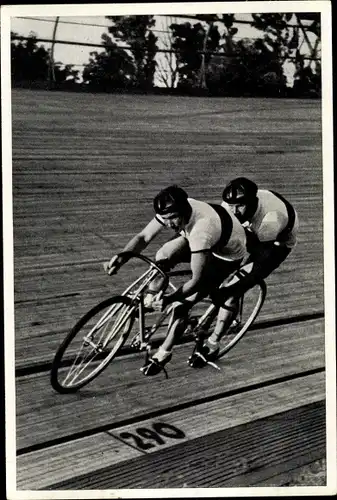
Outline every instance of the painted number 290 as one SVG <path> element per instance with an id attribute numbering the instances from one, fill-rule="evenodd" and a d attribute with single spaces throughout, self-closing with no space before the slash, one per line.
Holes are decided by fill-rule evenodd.
<path id="1" fill-rule="evenodd" d="M 123 432 L 120 434 L 120 438 L 133 441 L 136 447 L 142 450 L 146 450 L 152 448 L 156 446 L 165 444 L 165 440 L 163 438 L 179 439 L 183 439 L 185 437 L 185 433 L 171 424 L 158 422 L 152 424 L 152 429 L 144 427 L 140 427 L 135 429 L 135 434 L 128 432 Z"/>

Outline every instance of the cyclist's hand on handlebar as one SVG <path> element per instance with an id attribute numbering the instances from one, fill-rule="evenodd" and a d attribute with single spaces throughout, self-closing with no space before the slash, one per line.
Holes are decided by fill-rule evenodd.
<path id="1" fill-rule="evenodd" d="M 117 255 L 115 255 L 110 261 L 106 262 L 103 263 L 104 270 L 110 275 L 112 275 L 116 274 L 123 263 L 122 259 Z"/>
<path id="2" fill-rule="evenodd" d="M 155 298 L 152 304 L 153 309 L 160 312 L 165 310 L 167 306 L 168 306 L 175 303 L 173 302 L 171 298 L 171 294 L 165 295 L 163 295 L 163 292 L 159 292 L 159 293 Z M 179 302 L 176 303 L 179 304 Z"/>
<path id="3" fill-rule="evenodd" d="M 152 306 L 154 310 L 161 312 L 165 310 L 168 305 L 172 304 L 172 300 L 170 299 L 170 295 L 163 295 L 163 291 L 160 291 L 155 297 L 152 303 Z"/>
<path id="4" fill-rule="evenodd" d="M 163 311 L 166 306 L 164 305 L 164 301 L 163 292 L 161 291 L 155 296 L 152 302 L 152 308 L 156 311 L 160 312 Z"/>

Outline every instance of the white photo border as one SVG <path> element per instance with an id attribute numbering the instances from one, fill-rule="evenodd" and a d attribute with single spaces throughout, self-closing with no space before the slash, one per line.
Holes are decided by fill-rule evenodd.
<path id="1" fill-rule="evenodd" d="M 3 200 L 3 267 L 4 285 L 5 376 L 6 448 L 7 496 L 10 500 L 23 499 L 121 498 L 179 498 L 243 496 L 322 495 L 336 494 L 336 378 L 335 299 L 335 264 L 334 219 L 333 125 L 332 106 L 332 42 L 331 5 L 329 0 L 313 1 L 271 1 L 267 2 L 196 2 L 178 3 L 82 4 L 11 5 L 1 7 L 1 68 L 2 130 L 3 158 L 2 162 Z M 14 368 L 15 364 L 14 343 L 14 291 L 13 280 L 14 272 L 12 190 L 12 157 L 10 51 L 10 22 L 12 17 L 23 16 L 88 16 L 123 15 L 131 13 L 135 15 L 139 14 L 153 14 L 160 15 L 208 13 L 317 12 L 321 12 L 322 38 L 322 120 L 323 166 L 324 244 L 324 285 L 326 352 L 327 478 L 327 487 L 249 488 L 214 488 L 149 490 L 35 491 L 24 491 L 16 489 L 15 479 L 16 475 L 15 381 Z"/>

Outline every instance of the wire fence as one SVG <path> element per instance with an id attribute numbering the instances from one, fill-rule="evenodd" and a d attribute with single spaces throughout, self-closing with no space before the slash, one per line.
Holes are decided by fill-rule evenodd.
<path id="1" fill-rule="evenodd" d="M 88 38 L 87 28 L 103 28 L 107 33 L 111 24 L 106 23 L 77 21 L 71 20 L 34 17 L 19 16 L 17 19 L 49 23 L 53 26 L 53 33 L 51 38 L 41 37 L 32 32 L 28 36 L 12 33 L 11 37 L 12 41 L 22 42 L 31 39 L 33 33 L 35 42 L 45 44 L 50 44 L 50 60 L 49 77 L 53 79 L 54 71 L 54 51 L 55 45 L 62 46 L 73 46 L 106 50 L 109 44 L 108 42 L 102 43 L 98 43 L 87 41 L 83 41 L 84 36 Z M 169 29 L 162 29 L 150 28 L 153 33 L 158 34 L 157 41 L 156 55 L 157 67 L 156 71 L 157 75 L 157 81 L 168 86 L 164 73 L 166 71 L 165 66 L 168 62 L 168 58 L 173 56 L 175 66 L 178 63 L 176 59 L 180 52 L 172 47 L 172 33 Z M 213 51 L 206 49 L 206 40 L 208 32 L 206 28 L 205 37 L 202 49 L 196 49 L 195 53 L 201 57 L 200 74 L 200 81 L 205 87 L 205 80 L 206 68 L 205 59 L 215 56 L 218 58 L 224 58 L 228 60 L 242 57 L 235 53 L 230 53 L 223 47 Z M 315 43 L 311 44 L 308 35 L 305 31 L 306 26 L 302 24 L 301 28 L 303 32 L 302 41 L 299 45 L 299 51 L 306 43 L 309 54 L 301 54 L 301 61 L 307 61 L 309 65 L 321 61 L 320 52 L 320 41 L 317 35 Z M 70 25 L 83 27 L 82 40 L 68 40 L 64 37 L 56 38 L 56 29 L 58 25 Z M 87 51 L 87 61 L 82 62 L 69 60 L 55 63 L 59 65 L 78 68 L 84 68 L 90 63 L 90 53 L 94 51 Z M 207 25 L 205 19 L 187 15 L 177 15 L 173 16 L 159 16 L 166 17 L 166 28 L 169 26 L 167 19 L 181 19 L 197 21 Z M 262 31 L 260 36 L 233 34 L 230 38 L 235 41 L 244 39 L 255 40 L 263 39 L 264 34 Z M 129 46 L 121 43 L 110 35 L 109 36 L 113 44 L 115 42 L 119 49 L 132 53 L 133 49 Z M 283 61 L 288 63 L 293 65 L 293 72 L 299 57 L 285 54 Z M 252 26 L 252 21 L 240 19 L 235 19 L 232 26 L 239 25 Z M 295 31 L 300 29 L 299 24 L 289 23 L 283 23 L 282 26 L 286 28 L 290 28 Z M 220 23 L 220 19 L 215 22 Z"/>
<path id="2" fill-rule="evenodd" d="M 84 42 L 80 42 L 67 40 L 63 40 L 57 39 L 55 43 L 63 45 L 85 46 L 88 47 L 100 48 L 105 49 L 108 45 Z M 201 50 L 197 49 L 195 51 L 197 54 L 224 56 L 222 57 L 235 58 L 241 57 L 239 55 L 226 53 L 217 51 L 205 50 Z M 168 53 L 177 54 L 181 51 L 172 49 L 164 49 L 158 48 L 157 51 L 159 53 Z M 16 35 L 11 37 L 13 41 L 14 40 L 25 41 L 29 40 L 29 37 Z M 35 41 L 39 43 L 52 43 L 52 39 L 39 38 L 35 38 Z M 303 56 L 303 60 L 317 61 L 321 59 L 317 57 Z M 132 52 L 133 49 L 131 47 L 122 45 L 117 45 L 120 49 Z M 288 60 L 296 60 L 296 57 L 288 56 L 285 58 Z"/>
<path id="3" fill-rule="evenodd" d="M 67 21 L 63 20 L 58 22 L 62 24 L 67 24 L 87 26 L 100 27 L 108 28 L 110 25 L 106 24 L 88 23 L 72 21 Z M 54 23 L 55 20 L 44 18 L 17 16 L 17 19 L 21 19 L 41 21 Z M 172 16 L 172 17 L 184 19 L 196 20 L 204 22 L 204 19 L 200 19 L 196 16 L 182 15 L 184 16 L 177 15 Z M 236 20 L 232 24 L 251 25 L 252 23 L 251 21 L 234 19 Z M 283 25 L 284 27 L 295 28 L 299 25 L 291 23 L 284 23 Z M 152 31 L 163 32 L 167 32 L 167 30 L 158 30 L 152 29 Z"/>

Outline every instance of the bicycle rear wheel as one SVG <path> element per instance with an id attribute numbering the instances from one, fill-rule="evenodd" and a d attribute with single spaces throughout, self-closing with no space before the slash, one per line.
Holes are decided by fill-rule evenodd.
<path id="1" fill-rule="evenodd" d="M 136 307 L 128 297 L 122 296 L 115 296 L 97 305 L 81 318 L 71 330 L 56 352 L 51 369 L 51 385 L 58 393 L 67 393 L 74 392 L 90 382 L 104 370 L 124 344 L 131 330 L 135 317 Z"/>
<path id="2" fill-rule="evenodd" d="M 220 349 L 218 359 L 225 355 L 228 351 L 234 347 L 247 331 L 256 319 L 263 305 L 266 295 L 266 285 L 264 281 L 263 280 L 245 293 L 245 294 L 240 300 L 240 310 L 236 321 L 234 321 L 227 331 L 222 337 L 220 341 Z M 213 324 L 215 325 L 215 320 Z"/>

